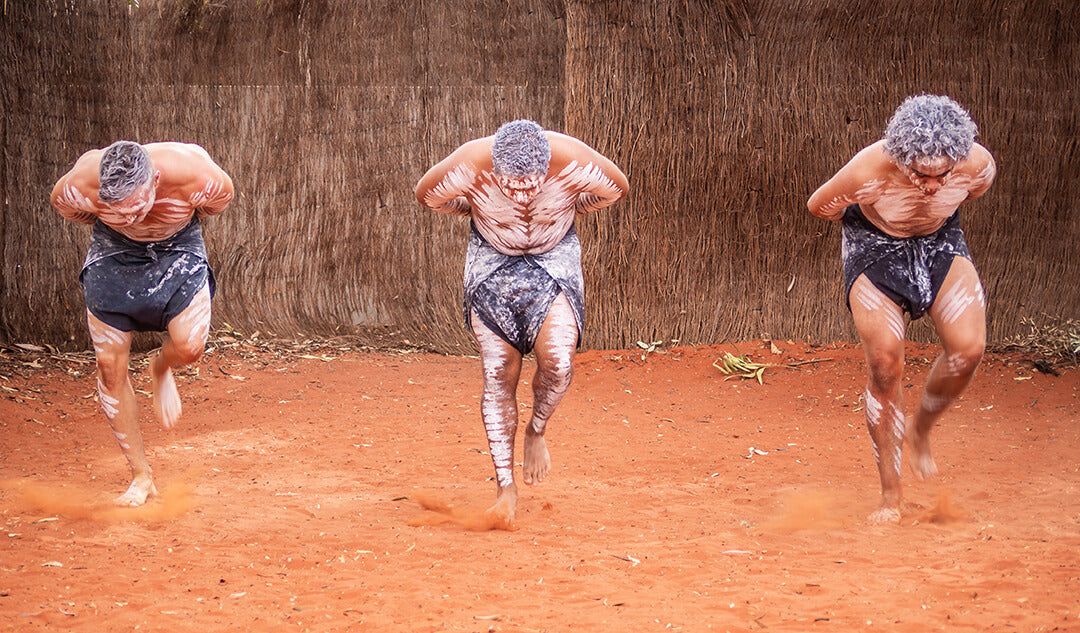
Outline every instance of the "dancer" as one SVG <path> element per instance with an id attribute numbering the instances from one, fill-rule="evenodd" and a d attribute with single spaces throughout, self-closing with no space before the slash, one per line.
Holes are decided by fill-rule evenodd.
<path id="1" fill-rule="evenodd" d="M 170 142 L 143 145 L 120 140 L 104 149 L 85 152 L 53 188 L 50 202 L 66 219 L 93 225 L 90 245 L 80 276 L 86 302 L 89 331 L 97 361 L 99 402 L 129 464 L 133 475 L 128 490 L 114 500 L 120 505 L 138 506 L 157 493 L 145 452 L 138 419 L 135 395 L 129 375 L 129 353 L 134 331 L 163 331 L 162 345 L 150 363 L 154 412 L 166 430 L 175 426 L 181 414 L 181 404 L 172 369 L 192 363 L 202 355 L 209 332 L 214 279 L 207 260 L 199 219 L 221 213 L 233 198 L 233 182 L 201 146 Z"/>
<path id="2" fill-rule="evenodd" d="M 524 435 L 522 480 L 530 486 L 544 480 L 552 465 L 544 437 L 547 423 L 571 383 L 574 353 L 583 330 L 584 300 L 579 241 L 573 225 L 576 215 L 607 207 L 623 197 L 628 189 L 627 177 L 612 162 L 576 138 L 545 130 L 528 119 L 504 123 L 494 135 L 467 142 L 423 175 L 415 190 L 417 201 L 438 212 L 470 216 L 472 229 L 465 264 L 464 316 L 480 347 L 483 372 L 482 417 L 496 474 L 497 502 L 486 513 L 496 523 L 508 527 L 515 518 L 517 499 L 513 457 L 518 418 L 517 387 L 523 356 L 533 350 L 537 363 L 532 414 Z"/>
<path id="3" fill-rule="evenodd" d="M 985 193 L 997 175 L 994 159 L 986 148 L 974 142 L 977 128 L 963 107 L 945 96 L 920 95 L 906 99 L 890 118 L 884 138 L 861 150 L 808 200 L 808 208 L 816 217 L 843 222 L 843 270 L 847 302 L 863 344 L 869 378 L 865 394 L 865 414 L 883 489 L 880 507 L 869 518 L 873 521 L 900 521 L 900 472 L 902 445 L 907 438 L 913 472 L 921 479 L 938 473 L 929 446 L 929 434 L 937 420 L 970 382 L 985 348 L 985 296 L 959 224 L 958 206 Z M 901 386 L 904 361 L 905 311 L 913 320 L 929 313 L 944 349 L 933 365 L 918 409 L 911 420 L 905 416 Z"/>

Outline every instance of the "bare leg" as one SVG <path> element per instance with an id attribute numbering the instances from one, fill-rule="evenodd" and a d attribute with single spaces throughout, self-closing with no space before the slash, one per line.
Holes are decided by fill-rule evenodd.
<path id="1" fill-rule="evenodd" d="M 534 349 L 537 361 L 537 369 L 533 382 L 533 412 L 529 425 L 525 428 L 523 470 L 523 482 L 529 485 L 541 482 L 550 471 L 551 461 L 544 437 L 547 422 L 566 393 L 572 380 L 574 355 L 578 336 L 578 329 L 574 312 L 565 295 L 561 294 L 553 302 L 537 339 Z"/>
<path id="2" fill-rule="evenodd" d="M 937 475 L 936 465 L 932 457 L 929 442 L 930 431 L 945 410 L 968 385 L 981 359 L 985 346 L 985 302 L 984 293 L 975 268 L 969 260 L 957 257 L 954 261 L 935 302 L 929 312 L 943 346 L 943 352 L 936 360 L 928 377 L 920 407 L 907 431 L 911 452 L 909 460 L 916 477 L 927 478 Z"/>
<path id="3" fill-rule="evenodd" d="M 161 348 L 151 361 L 151 371 L 154 413 L 165 429 L 171 429 L 181 417 L 182 407 L 172 369 L 193 363 L 201 357 L 208 337 L 211 313 L 211 305 L 209 287 L 205 285 L 195 296 L 186 308 L 169 323 L 168 330 L 164 335 Z"/>
<path id="4" fill-rule="evenodd" d="M 872 441 L 882 487 L 882 497 L 879 509 L 868 518 L 876 522 L 899 521 L 901 496 L 900 473 L 901 456 L 905 425 L 901 380 L 904 362 L 904 346 L 905 326 L 901 309 L 876 288 L 865 276 L 860 276 L 853 284 L 850 295 L 850 304 L 854 320 L 862 341 L 868 369 L 865 410 L 866 422 Z"/>
<path id="5" fill-rule="evenodd" d="M 152 473 L 146 457 L 141 432 L 138 424 L 137 403 L 128 372 L 129 352 L 133 334 L 109 326 L 87 311 L 88 326 L 97 359 L 99 400 L 103 411 L 131 468 L 132 480 L 126 492 L 115 499 L 115 503 L 126 506 L 141 506 L 149 497 L 157 494 L 152 478 Z"/>
<path id="6" fill-rule="evenodd" d="M 516 393 L 522 362 L 521 354 L 491 331 L 474 313 L 470 316 L 472 329 L 480 348 L 483 372 L 483 388 L 481 411 L 491 456 L 495 469 L 497 489 L 497 501 L 486 513 L 500 522 L 509 524 L 516 517 L 517 489 L 513 474 L 513 457 L 518 418 L 518 409 Z"/>

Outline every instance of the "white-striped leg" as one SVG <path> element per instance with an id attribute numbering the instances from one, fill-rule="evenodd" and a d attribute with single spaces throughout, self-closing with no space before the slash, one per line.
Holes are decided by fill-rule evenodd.
<path id="1" fill-rule="evenodd" d="M 929 313 L 943 345 L 943 351 L 936 360 L 929 374 L 919 409 L 908 429 L 908 440 L 911 447 L 909 461 L 916 476 L 924 479 L 937 475 L 937 468 L 932 456 L 929 441 L 930 432 L 943 413 L 970 382 L 981 359 L 985 346 L 985 296 L 975 268 L 967 258 L 955 258 L 949 272 Z"/>
<path id="2" fill-rule="evenodd" d="M 153 404 L 155 415 L 165 429 L 171 429 L 178 421 L 182 413 L 182 406 L 172 369 L 193 363 L 201 357 L 208 337 L 211 317 L 211 298 L 208 283 L 193 298 L 186 308 L 169 322 L 167 332 L 163 337 L 162 346 L 151 362 Z"/>
<path id="3" fill-rule="evenodd" d="M 573 362 L 578 336 L 578 328 L 574 312 L 564 294 L 559 294 L 551 306 L 534 347 L 538 367 L 533 382 L 534 397 L 531 421 L 525 430 L 523 458 L 523 481 L 529 485 L 541 482 L 550 471 L 551 461 L 544 437 L 547 423 L 568 390 L 573 376 Z"/>
<path id="4" fill-rule="evenodd" d="M 137 403 L 128 372 L 129 352 L 133 334 L 112 327 L 97 318 L 87 310 L 87 322 L 97 361 L 98 375 L 97 383 L 100 405 L 124 455 L 132 471 L 132 480 L 127 490 L 113 501 L 119 505 L 128 506 L 142 505 L 148 497 L 158 494 L 152 479 L 152 473 L 146 457 L 137 415 Z"/>
<path id="5" fill-rule="evenodd" d="M 867 428 L 871 437 L 882 488 L 881 505 L 869 518 L 872 522 L 899 521 L 901 496 L 900 469 L 905 423 L 901 385 L 904 360 L 904 341 L 905 329 L 902 311 L 864 276 L 860 276 L 852 286 L 849 301 L 854 321 L 861 338 L 868 367 L 868 382 L 865 394 L 866 403 L 865 410 Z"/>
<path id="6" fill-rule="evenodd" d="M 471 316 L 471 327 L 480 349 L 483 373 L 483 385 L 481 411 L 490 453 L 495 470 L 497 489 L 497 503 L 488 510 L 489 515 L 501 522 L 508 523 L 514 521 L 517 499 L 517 491 L 513 473 L 513 461 L 515 434 L 517 430 L 518 412 L 516 393 L 522 362 L 521 354 L 488 328 L 474 312 Z"/>

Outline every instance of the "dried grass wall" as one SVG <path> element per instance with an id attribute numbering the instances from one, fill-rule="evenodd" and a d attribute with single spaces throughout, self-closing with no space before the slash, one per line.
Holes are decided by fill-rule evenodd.
<path id="1" fill-rule="evenodd" d="M 969 107 L 1001 171 L 989 195 L 964 207 L 964 223 L 990 298 L 991 339 L 1016 334 L 1021 316 L 1076 316 L 1080 305 L 1078 184 L 1077 3 L 835 2 L 568 2 L 271 0 L 123 2 L 4 2 L 0 33 L 0 340 L 86 347 L 82 297 L 76 280 L 89 229 L 64 221 L 47 204 L 50 187 L 83 151 L 119 139 L 199 142 L 233 177 L 240 196 L 223 215 L 208 221 L 205 232 L 219 282 L 214 324 L 271 335 L 358 333 L 376 342 L 409 341 L 445 351 L 470 351 L 458 308 L 467 223 L 423 210 L 412 199 L 412 186 L 426 169 L 463 141 L 490 133 L 504 120 L 523 116 L 576 135 L 615 159 L 632 179 L 629 199 L 581 221 L 588 297 L 588 346 L 623 347 L 642 339 L 703 343 L 757 337 L 833 340 L 854 337 L 839 291 L 839 229 L 806 213 L 805 198 L 858 149 L 878 138 L 888 116 L 905 95 L 922 91 L 948 93 Z"/>
<path id="2" fill-rule="evenodd" d="M 813 2 L 747 0 L 651 3 L 627 1 L 570 3 L 568 13 L 566 125 L 569 132 L 611 149 L 632 180 L 633 194 L 626 203 L 585 223 L 582 240 L 589 245 L 586 274 L 590 289 L 607 301 L 588 313 L 590 325 L 608 343 L 632 346 L 635 340 L 720 341 L 764 337 L 828 340 L 857 338 L 840 295 L 839 226 L 810 216 L 804 204 L 810 195 L 858 150 L 880 138 L 888 118 L 906 95 L 924 92 L 947 94 L 964 104 L 980 126 L 980 140 L 997 158 L 1000 177 L 987 195 L 962 207 L 963 225 L 989 297 L 989 337 L 995 341 L 1016 333 L 1022 316 L 1080 315 L 1080 184 L 1080 92 L 1080 4 L 1072 2 L 1007 3 L 888 0 Z M 916 338 L 932 337 L 925 318 L 911 330 Z"/>

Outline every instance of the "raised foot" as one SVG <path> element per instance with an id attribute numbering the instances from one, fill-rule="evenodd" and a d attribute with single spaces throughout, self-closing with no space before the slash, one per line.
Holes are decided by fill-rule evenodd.
<path id="1" fill-rule="evenodd" d="M 939 473 L 932 456 L 928 437 L 919 435 L 913 426 L 909 425 L 906 432 L 906 437 L 909 443 L 909 463 L 916 478 L 923 480 L 934 478 Z"/>
<path id="2" fill-rule="evenodd" d="M 181 416 L 182 408 L 178 390 L 171 369 L 167 367 L 162 370 L 159 366 L 161 359 L 160 353 L 151 360 L 151 369 L 153 401 L 153 409 L 156 417 L 165 429 L 173 428 Z"/>
<path id="3" fill-rule="evenodd" d="M 130 507 L 136 507 L 145 504 L 148 498 L 158 495 L 155 485 L 152 480 L 146 479 L 135 479 L 131 483 L 126 492 L 114 499 L 114 503 L 119 506 Z"/>
<path id="4" fill-rule="evenodd" d="M 527 430 L 524 437 L 523 454 L 523 467 L 522 471 L 524 483 L 528 485 L 539 484 L 551 470 L 551 461 L 544 437 Z"/>

